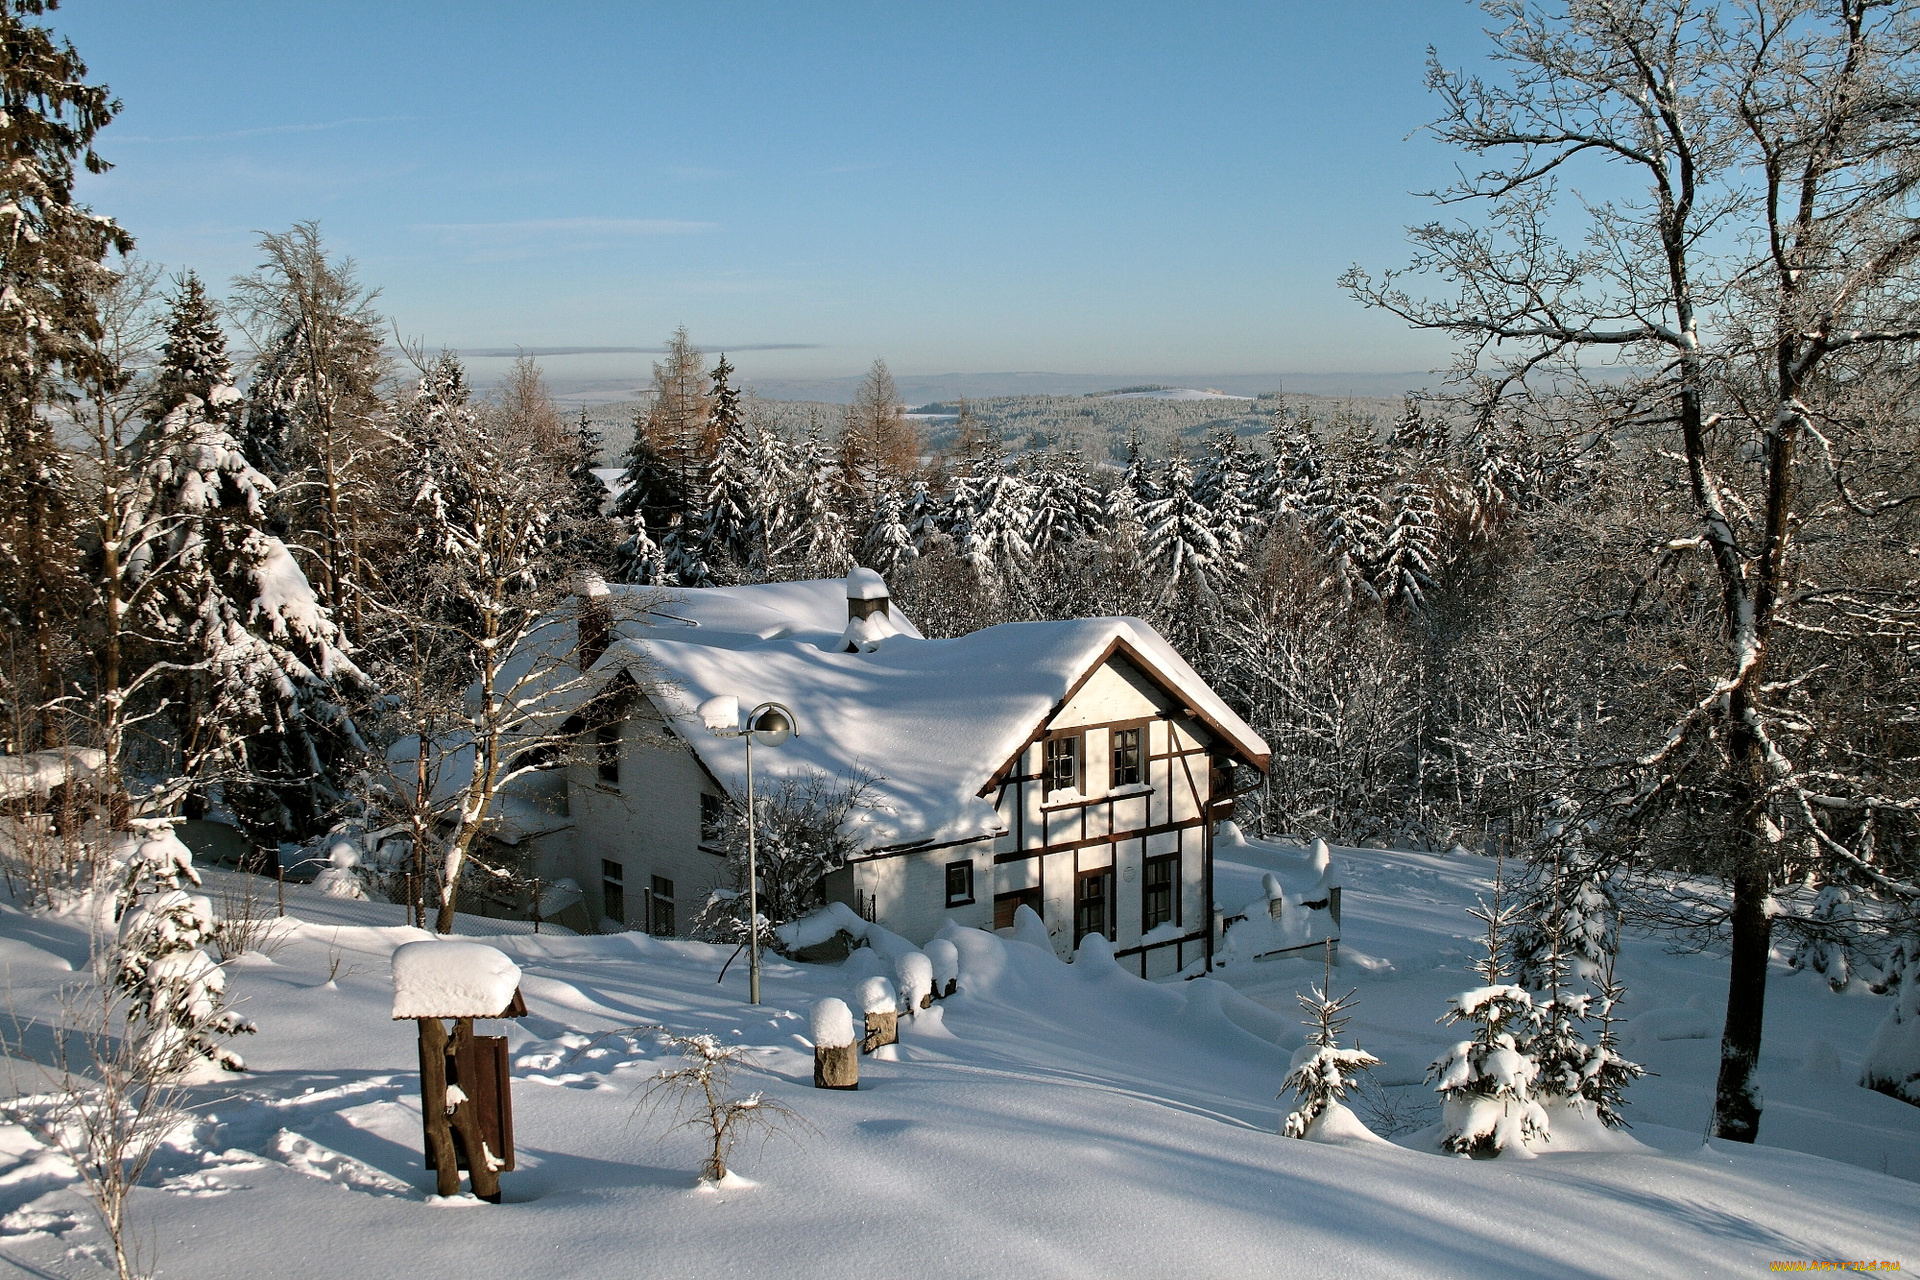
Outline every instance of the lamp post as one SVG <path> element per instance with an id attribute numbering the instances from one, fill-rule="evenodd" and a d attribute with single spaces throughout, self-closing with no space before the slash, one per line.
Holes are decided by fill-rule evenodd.
<path id="1" fill-rule="evenodd" d="M 700 714 L 707 727 L 718 736 L 744 738 L 746 758 L 746 802 L 748 822 L 748 900 L 749 1003 L 760 1004 L 760 960 L 758 944 L 757 843 L 757 811 L 755 805 L 753 767 L 753 749 L 756 737 L 766 746 L 779 747 L 796 734 L 796 719 L 791 709 L 777 702 L 762 702 L 744 717 L 739 716 L 739 699 L 731 695 L 719 695 L 700 704 Z"/>

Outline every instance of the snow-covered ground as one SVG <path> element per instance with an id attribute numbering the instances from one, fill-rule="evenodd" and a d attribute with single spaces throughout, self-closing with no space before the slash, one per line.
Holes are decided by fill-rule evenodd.
<path id="1" fill-rule="evenodd" d="M 1218 391 L 1184 388 L 1164 388 L 1153 390 L 1115 393 L 1102 398 L 1109 399 L 1147 399 L 1180 401 L 1219 400 L 1251 401 L 1255 397 L 1235 395 Z"/>
<path id="2" fill-rule="evenodd" d="M 506 1203 L 445 1212 L 421 1166 L 414 1028 L 391 1020 L 390 953 L 422 933 L 397 924 L 400 909 L 353 903 L 355 913 L 393 912 L 395 925 L 291 923 L 271 954 L 237 961 L 232 986 L 261 1030 L 243 1046 L 253 1072 L 201 1089 L 202 1110 L 133 1204 L 165 1276 L 223 1277 L 920 1276 L 1711 1275 L 1765 1271 L 1772 1260 L 1920 1258 L 1920 1111 L 1852 1085 L 1859 1054 L 1886 1002 L 1832 993 L 1810 976 L 1780 977 L 1770 993 L 1764 1146 L 1703 1143 L 1720 964 L 1632 941 L 1624 968 L 1642 1033 L 1632 1052 L 1660 1074 L 1632 1090 L 1635 1148 L 1478 1163 L 1396 1145 L 1332 1146 L 1279 1138 L 1276 1091 L 1298 1033 L 1291 997 L 1320 971 L 1312 960 L 1253 962 L 1215 979 L 1153 986 L 1101 962 L 1067 965 L 1026 944 L 959 930 L 961 992 L 906 1024 L 901 1043 L 862 1060 L 858 1092 L 813 1091 L 808 1009 L 821 996 L 846 997 L 880 962 L 865 950 L 841 967 L 768 963 L 764 1007 L 748 1008 L 741 963 L 716 984 L 723 949 L 638 936 L 494 938 L 521 968 L 530 1016 L 510 1025 L 519 1168 L 503 1176 Z M 1405 1113 L 1426 1101 L 1417 1077 L 1445 1038 L 1434 1022 L 1446 994 L 1469 985 L 1467 904 L 1492 867 L 1481 858 L 1352 852 L 1346 859 L 1345 940 L 1335 983 L 1361 988 L 1356 1029 Z M 697 1141 L 634 1116 L 635 1091 L 668 1060 L 643 1023 L 715 1034 L 753 1046 L 749 1087 L 769 1091 L 807 1118 L 813 1130 L 740 1150 L 733 1164 L 754 1185 L 697 1188 Z M 56 1161 L 13 1128 L 0 1130 L 0 1255 L 28 1275 L 93 1277 L 100 1234 Z M 89 963 L 84 923 L 0 908 L 0 952 L 17 1018 L 42 1017 Z M 1221 866 L 1221 902 L 1257 897 L 1262 867 L 1243 861 Z"/>

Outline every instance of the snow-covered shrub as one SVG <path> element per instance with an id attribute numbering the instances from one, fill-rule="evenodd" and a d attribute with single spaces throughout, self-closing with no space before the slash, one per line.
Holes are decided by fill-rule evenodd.
<path id="1" fill-rule="evenodd" d="M 1347 1093 L 1358 1085 L 1362 1075 L 1380 1063 L 1378 1058 L 1357 1047 L 1349 1049 L 1340 1047 L 1337 1040 L 1349 1019 L 1344 1012 L 1353 1005 L 1354 991 L 1336 999 L 1330 996 L 1325 982 L 1297 999 L 1307 1014 L 1306 1022 L 1311 1028 L 1306 1043 L 1294 1054 L 1282 1088 L 1295 1094 L 1295 1106 L 1285 1119 L 1281 1130 L 1287 1137 L 1306 1138 L 1331 1107 L 1342 1105 Z"/>
<path id="2" fill-rule="evenodd" d="M 783 1103 L 760 1092 L 734 1097 L 733 1076 L 749 1053 L 748 1046 L 724 1043 L 713 1035 L 671 1036 L 668 1043 L 681 1054 L 682 1066 L 661 1071 L 642 1091 L 636 1109 L 685 1117 L 670 1128 L 691 1128 L 703 1136 L 707 1153 L 702 1166 L 702 1178 L 716 1183 L 728 1177 L 727 1161 L 738 1142 L 755 1130 L 770 1134 L 809 1125 Z"/>
<path id="3" fill-rule="evenodd" d="M 1920 1106 L 1920 954 L 1912 954 L 1903 966 L 1893 1007 L 1876 1032 L 1863 1064 L 1861 1085 Z"/>
<path id="4" fill-rule="evenodd" d="M 1787 956 L 1788 967 L 1795 970 L 1808 969 L 1823 976 L 1834 991 L 1843 990 L 1854 975 L 1855 965 L 1852 945 L 1856 939 L 1855 911 L 1851 893 L 1841 885 L 1827 884 L 1818 891 L 1797 943 Z"/>
<path id="5" fill-rule="evenodd" d="M 1441 1021 L 1447 1024 L 1471 1024 L 1471 1034 L 1429 1065 L 1428 1078 L 1444 1098 L 1441 1141 L 1446 1150 L 1487 1157 L 1508 1150 L 1524 1151 L 1525 1139 L 1548 1136 L 1548 1117 L 1533 1096 L 1539 1067 L 1525 1049 L 1533 1035 L 1536 1013 L 1531 996 L 1521 987 L 1504 982 L 1504 932 L 1511 927 L 1517 911 L 1502 904 L 1498 879 L 1492 904 L 1483 903 L 1471 913 L 1486 924 L 1486 956 L 1476 967 L 1484 985 L 1453 996 Z"/>
<path id="6" fill-rule="evenodd" d="M 191 862 L 191 853 L 165 825 L 121 850 L 125 864 L 118 945 L 112 959 L 112 982 L 128 997 L 133 1016 L 145 1024 L 141 1052 L 177 1071 L 203 1058 L 233 1072 L 245 1069 L 244 1061 L 219 1039 L 257 1029 L 227 1007 L 224 972 L 204 948 L 215 941 L 217 929 L 210 900 L 182 889 L 183 882 L 198 886 L 201 881 Z"/>
<path id="7" fill-rule="evenodd" d="M 754 851 L 760 883 L 761 944 L 787 955 L 788 948 L 776 929 L 822 906 L 824 877 L 845 865 L 847 857 L 859 848 L 850 820 L 872 806 L 869 796 L 874 779 L 866 775 L 837 780 L 817 773 L 807 777 L 781 779 L 755 801 L 759 811 Z M 728 885 L 711 893 L 690 926 L 691 937 L 726 944 L 741 942 L 746 936 L 743 902 L 747 886 L 748 836 L 745 813 L 732 809 L 717 840 L 728 852 Z"/>

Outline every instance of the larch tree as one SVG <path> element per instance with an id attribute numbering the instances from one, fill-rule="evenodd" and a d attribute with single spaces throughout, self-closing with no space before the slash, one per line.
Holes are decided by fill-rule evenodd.
<path id="1" fill-rule="evenodd" d="M 1693 0 L 1586 0 L 1561 13 L 1505 0 L 1489 4 L 1496 80 L 1433 66 L 1428 81 L 1444 106 L 1433 133 L 1474 158 L 1468 174 L 1438 197 L 1482 216 L 1417 228 L 1411 273 L 1349 271 L 1344 281 L 1358 299 L 1459 340 L 1458 378 L 1479 421 L 1491 425 L 1513 399 L 1566 399 L 1571 388 L 1612 409 L 1609 426 L 1676 460 L 1671 505 L 1684 513 L 1659 541 L 1665 555 L 1691 555 L 1718 602 L 1714 640 L 1663 680 L 1688 686 L 1641 746 L 1612 767 L 1606 816 L 1613 828 L 1652 845 L 1683 827 L 1729 888 L 1730 982 L 1712 1127 L 1721 1138 L 1754 1141 L 1762 1103 L 1756 1086 L 1776 889 L 1813 871 L 1910 904 L 1920 893 L 1913 856 L 1917 785 L 1908 771 L 1887 772 L 1883 719 L 1828 714 L 1821 691 L 1894 637 L 1914 634 L 1912 575 L 1825 548 L 1865 545 L 1919 496 L 1887 455 L 1887 407 L 1861 395 L 1920 343 L 1920 257 L 1920 10 L 1876 0 L 1754 0 L 1733 11 Z M 1641 371 L 1611 390 L 1591 386 L 1588 372 L 1603 362 Z"/>

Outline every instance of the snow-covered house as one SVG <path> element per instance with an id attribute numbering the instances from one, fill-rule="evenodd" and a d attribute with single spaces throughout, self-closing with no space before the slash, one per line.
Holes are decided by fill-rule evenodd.
<path id="1" fill-rule="evenodd" d="M 857 812 L 859 854 L 826 881 L 827 896 L 908 937 L 924 941 L 946 924 L 1009 928 L 1020 905 L 1037 911 L 1062 953 L 1097 931 L 1143 976 L 1168 975 L 1212 954 L 1216 932 L 1212 874 L 1213 824 L 1232 812 L 1234 763 L 1264 771 L 1269 748 L 1146 623 L 1122 617 L 1005 624 L 953 639 L 927 640 L 893 604 L 879 575 L 856 569 L 850 578 L 685 590 L 633 621 L 588 622 L 573 643 L 573 663 L 593 676 L 580 730 L 594 745 L 561 768 L 568 826 L 535 842 L 543 877 L 571 877 L 586 891 L 589 913 L 656 934 L 676 934 L 726 873 L 715 835 L 745 792 L 745 743 L 709 732 L 695 709 L 715 695 L 736 695 L 744 708 L 772 699 L 794 710 L 798 733 L 783 746 L 754 750 L 755 784 L 765 791 L 784 779 L 871 777 L 870 807 Z M 618 600 L 584 618 L 619 616 Z"/>

